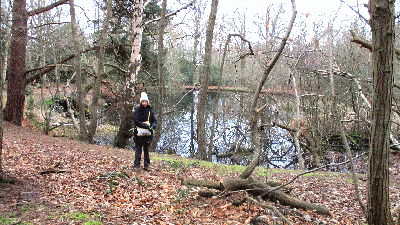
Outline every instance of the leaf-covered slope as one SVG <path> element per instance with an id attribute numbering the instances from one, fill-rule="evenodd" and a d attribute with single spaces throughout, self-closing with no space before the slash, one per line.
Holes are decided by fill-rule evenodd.
<path id="1" fill-rule="evenodd" d="M 182 186 L 180 180 L 185 177 L 222 181 L 231 177 L 238 177 L 239 171 L 229 166 L 205 163 L 173 156 L 151 154 L 153 169 L 149 172 L 143 171 L 136 173 L 132 168 L 135 152 L 96 145 L 92 145 L 65 138 L 57 138 L 43 135 L 37 131 L 26 127 L 18 127 L 4 122 L 3 159 L 4 169 L 7 176 L 14 178 L 15 184 L 0 183 L 0 224 L 10 221 L 35 224 L 207 224 L 249 224 L 253 217 L 261 215 L 272 224 L 281 220 L 270 211 L 248 202 L 235 206 L 234 200 L 243 197 L 244 193 L 240 191 L 232 193 L 223 197 L 201 198 L 197 196 L 199 188 Z M 360 208 L 354 199 L 351 178 L 347 174 L 327 173 L 318 173 L 300 178 L 294 182 L 292 196 L 328 207 L 333 214 L 331 217 L 319 215 L 313 212 L 289 209 L 276 205 L 293 224 L 318 224 L 318 221 L 327 224 L 362 224 L 364 220 Z M 296 175 L 297 171 L 285 170 L 268 170 L 258 168 L 254 176 L 259 179 L 270 179 L 287 181 Z M 391 187 L 391 201 L 394 206 L 399 200 L 399 182 L 392 178 Z M 362 190 L 365 195 L 365 181 L 361 181 Z M 397 168 L 391 167 L 392 174 L 398 172 Z M 359 176 L 365 180 L 365 175 Z"/>

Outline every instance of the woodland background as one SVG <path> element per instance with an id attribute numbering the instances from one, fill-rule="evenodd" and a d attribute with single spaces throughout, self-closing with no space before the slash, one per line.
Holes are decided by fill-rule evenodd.
<path id="1" fill-rule="evenodd" d="M 295 167 L 300 169 L 325 168 L 330 163 L 323 160 L 330 152 L 342 152 L 345 156 L 332 163 L 340 163 L 349 160 L 357 200 L 370 224 L 393 222 L 390 215 L 387 194 L 388 189 L 389 153 L 396 154 L 399 149 L 398 95 L 397 34 L 399 28 L 393 2 L 388 1 L 351 5 L 342 0 L 343 6 L 354 10 L 354 17 L 349 16 L 347 22 L 337 25 L 335 16 L 313 23 L 312 30 L 306 25 L 310 14 L 297 15 L 295 0 L 291 0 L 291 8 L 273 4 L 265 9 L 265 14 L 259 16 L 259 23 L 251 24 L 256 30 L 247 31 L 246 14 L 238 12 L 236 18 L 217 17 L 218 1 L 204 2 L 184 2 L 179 9 L 168 9 L 167 1 L 95 1 L 97 16 L 88 27 L 82 25 L 86 17 L 76 16 L 75 1 L 35 1 L 17 0 L 1 3 L 1 79 L 4 83 L 3 118 L 18 126 L 31 124 L 54 136 L 66 136 L 91 143 L 100 132 L 115 133 L 112 145 L 123 149 L 130 145 L 132 124 L 131 117 L 133 106 L 137 104 L 140 92 L 147 91 L 156 110 L 159 124 L 153 141 L 157 144 L 163 134 L 180 131 L 170 130 L 164 117 L 175 110 L 182 94 L 194 96 L 187 106 L 191 109 L 190 152 L 198 159 L 211 161 L 213 157 L 213 142 L 228 129 L 237 129 L 237 140 L 229 152 L 230 156 L 244 153 L 248 160 L 246 169 L 239 177 L 244 180 L 250 177 L 262 159 L 268 158 L 264 136 L 276 126 L 289 133 L 294 150 Z M 380 184 L 373 184 L 374 178 L 370 177 L 368 197 L 382 204 L 367 203 L 380 209 L 369 208 L 370 212 L 381 212 L 368 214 L 359 190 L 353 157 L 363 155 L 375 156 L 361 162 L 377 170 L 375 175 L 385 177 Z M 236 112 L 238 124 L 231 127 L 214 127 L 220 114 L 227 111 Z M 385 204 L 373 194 L 375 185 L 386 190 Z M 223 92 L 233 92 L 237 97 L 236 102 L 224 101 Z M 215 90 L 217 96 L 212 99 L 207 98 L 209 89 Z M 251 146 L 240 146 L 243 138 L 250 140 Z M 241 93 L 249 93 L 250 97 L 242 97 Z M 372 17 L 364 12 L 367 7 Z M 116 121 L 110 121 L 109 117 L 116 117 Z M 171 20 L 178 15 L 181 20 Z M 386 65 L 383 70 L 378 65 Z M 154 143 L 152 151 L 158 147 Z M 73 132 L 65 133 L 66 128 Z"/>

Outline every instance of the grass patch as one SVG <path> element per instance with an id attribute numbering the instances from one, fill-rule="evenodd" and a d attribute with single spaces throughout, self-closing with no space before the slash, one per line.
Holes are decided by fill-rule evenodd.
<path id="1" fill-rule="evenodd" d="M 191 159 L 182 157 L 154 154 L 151 159 L 153 160 L 164 162 L 174 171 L 181 170 L 184 172 L 188 170 L 191 167 L 195 168 L 198 167 L 206 169 L 216 170 L 218 172 L 223 175 L 232 172 L 241 173 L 245 171 L 246 167 L 247 166 L 221 164 L 205 161 L 195 159 Z M 254 170 L 253 175 L 266 176 L 275 173 L 288 173 L 288 170 L 282 169 L 277 169 L 258 167 Z M 300 173 L 300 171 L 290 171 L 292 173 Z"/>
<path id="2" fill-rule="evenodd" d="M 316 173 L 309 173 L 302 175 L 305 177 L 317 176 L 321 176 L 326 175 L 319 172 L 314 172 Z"/>
<path id="3" fill-rule="evenodd" d="M 62 216 L 65 217 L 69 220 L 80 221 L 85 219 L 89 219 L 89 215 L 79 212 L 73 212 L 69 213 Z"/>
<path id="4" fill-rule="evenodd" d="M 61 216 L 64 217 L 68 220 L 71 220 L 77 223 L 85 225 L 101 225 L 102 223 L 101 221 L 97 219 L 93 220 L 92 217 L 94 217 L 85 213 L 79 212 L 71 212 L 63 215 Z M 97 217 L 99 216 L 94 215 Z"/>
<path id="5" fill-rule="evenodd" d="M 16 218 L 2 217 L 0 217 L 0 225 L 15 224 L 16 222 Z"/>

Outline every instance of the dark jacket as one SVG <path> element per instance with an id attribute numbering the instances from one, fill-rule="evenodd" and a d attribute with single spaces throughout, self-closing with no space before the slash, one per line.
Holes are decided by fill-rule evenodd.
<path id="1" fill-rule="evenodd" d="M 149 104 L 147 107 L 143 107 L 141 104 L 135 108 L 134 111 L 133 116 L 134 126 L 137 127 L 148 129 L 152 126 L 155 129 L 157 125 L 157 121 L 154 113 L 151 106 Z M 137 129 L 135 129 L 134 132 L 134 139 L 137 144 L 141 144 L 145 142 L 149 143 L 152 141 L 153 135 L 153 131 L 151 136 L 138 137 L 137 134 Z M 144 122 L 148 121 L 149 119 L 150 125 L 150 126 L 144 123 Z M 149 113 L 150 111 L 150 115 L 149 117 Z"/>

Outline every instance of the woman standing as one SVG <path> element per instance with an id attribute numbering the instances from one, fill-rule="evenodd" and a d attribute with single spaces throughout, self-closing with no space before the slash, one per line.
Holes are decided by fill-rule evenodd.
<path id="1" fill-rule="evenodd" d="M 147 94 L 142 91 L 140 99 L 140 105 L 134 109 L 133 118 L 135 127 L 134 131 L 135 151 L 135 156 L 134 167 L 138 172 L 140 169 L 140 165 L 142 150 L 144 154 L 144 170 L 150 170 L 149 146 L 153 138 L 153 132 L 157 125 L 157 121 L 151 106 L 149 104 L 149 100 Z M 145 129 L 144 131 L 140 129 Z"/>

